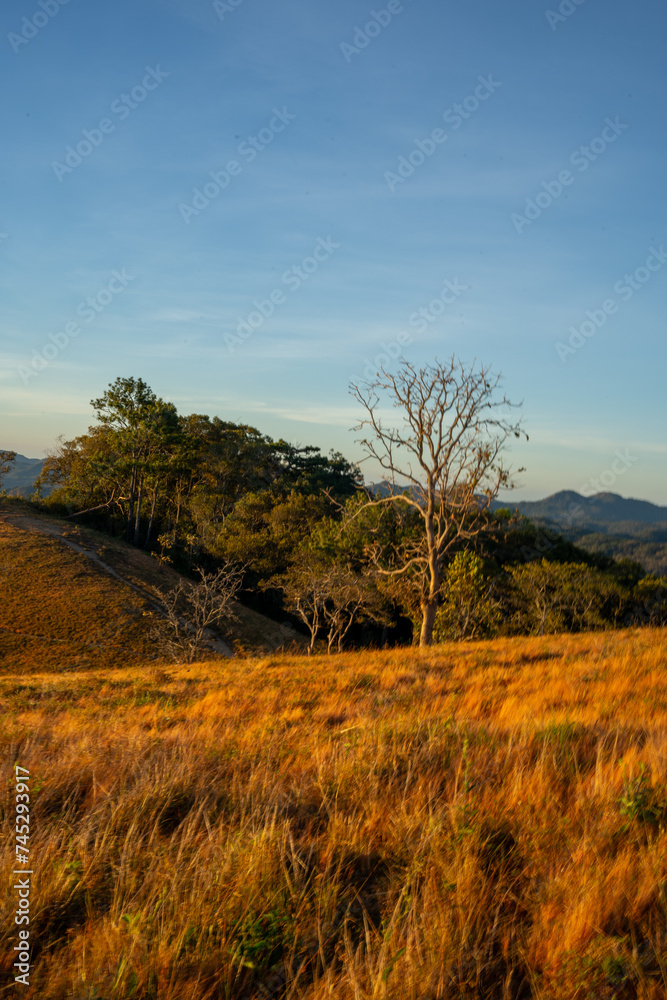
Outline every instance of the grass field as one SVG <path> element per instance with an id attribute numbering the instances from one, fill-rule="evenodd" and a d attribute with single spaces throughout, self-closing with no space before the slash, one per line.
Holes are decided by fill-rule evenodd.
<path id="1" fill-rule="evenodd" d="M 18 929 L 3 920 L 5 994 L 41 998 L 197 1000 L 270 997 L 351 1000 L 463 998 L 667 998 L 667 631 L 647 630 L 511 640 L 336 656 L 221 660 L 189 667 L 139 668 L 1 676 L 2 750 L 7 781 L 16 762 L 31 770 L 32 986 L 14 986 L 10 964 Z M 10 873 L 2 886 L 5 914 L 17 907 Z M 3 803 L 6 831 L 13 824 L 11 779 Z M 4 871 L 13 868 L 13 839 L 5 845 Z"/>

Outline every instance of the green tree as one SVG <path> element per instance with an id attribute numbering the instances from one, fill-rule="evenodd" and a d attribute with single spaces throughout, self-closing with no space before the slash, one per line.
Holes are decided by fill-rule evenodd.
<path id="1" fill-rule="evenodd" d="M 116 512 L 125 520 L 123 497 L 123 484 L 114 471 L 119 455 L 114 434 L 104 427 L 90 427 L 89 433 L 69 441 L 59 438 L 56 446 L 47 456 L 35 485 L 38 495 L 48 488 L 50 493 L 46 502 L 48 506 L 63 507 L 68 511 L 97 511 Z"/>
<path id="2" fill-rule="evenodd" d="M 320 448 L 315 446 L 297 447 L 281 441 L 275 443 L 275 452 L 278 462 L 279 473 L 276 482 L 276 487 L 287 491 L 296 490 L 303 494 L 316 494 L 325 493 L 335 498 L 342 499 L 352 496 L 363 486 L 363 477 L 358 466 L 347 461 L 339 452 L 331 451 L 328 457 L 321 454 Z"/>
<path id="3" fill-rule="evenodd" d="M 631 606 L 624 619 L 624 624 L 633 625 L 664 626 L 667 622 L 667 577 L 661 576 L 648 575 L 637 581 L 633 590 Z"/>
<path id="4" fill-rule="evenodd" d="M 272 578 L 284 573 L 294 560 L 301 543 L 334 508 L 330 500 L 324 495 L 303 495 L 293 490 L 286 497 L 269 489 L 256 493 L 249 493 L 240 499 L 224 522 L 212 548 L 214 554 L 225 559 L 248 564 L 256 575 L 256 580 L 270 585 Z"/>
<path id="5" fill-rule="evenodd" d="M 10 470 L 16 459 L 17 455 L 16 451 L 0 450 L 0 487 L 2 487 L 2 479 Z"/>
<path id="6" fill-rule="evenodd" d="M 440 642 L 452 639 L 471 640 L 490 636 L 496 632 L 501 622 L 501 616 L 497 602 L 491 595 L 491 582 L 486 575 L 483 562 L 479 555 L 467 549 L 456 553 L 446 570 L 443 588 L 443 598 L 437 613 L 434 629 L 434 641 Z"/>
<path id="7" fill-rule="evenodd" d="M 168 451 L 178 437 L 178 417 L 174 405 L 159 399 L 142 379 L 118 378 L 101 397 L 90 401 L 101 425 L 113 433 L 118 449 L 112 473 L 123 483 L 123 502 L 127 504 L 126 540 L 139 545 L 142 505 L 147 491 L 163 469 Z"/>
<path id="8" fill-rule="evenodd" d="M 510 573 L 514 586 L 515 603 L 514 620 L 519 631 L 538 634 L 591 629 L 608 627 L 616 623 L 624 602 L 624 594 L 619 584 L 607 574 L 582 563 L 558 563 L 543 559 L 523 566 L 511 567 Z"/>

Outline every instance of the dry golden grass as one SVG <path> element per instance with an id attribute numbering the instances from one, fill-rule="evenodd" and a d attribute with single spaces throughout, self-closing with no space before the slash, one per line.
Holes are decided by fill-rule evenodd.
<path id="1" fill-rule="evenodd" d="M 31 850 L 36 875 L 30 934 L 36 945 L 29 997 L 182 1000 L 282 997 L 292 1000 L 434 1000 L 441 997 L 562 999 L 667 998 L 667 631 L 644 631 L 509 640 L 314 658 L 264 657 L 157 670 L 124 669 L 0 678 L 5 772 L 9 778 L 15 761 L 30 769 L 33 785 Z M 17 928 L 3 922 L 3 953 L 9 956 Z M 3 885 L 5 913 L 16 907 L 10 874 Z M 14 804 L 9 785 L 2 810 Z M 12 868 L 11 839 L 3 859 Z"/>
<path id="2" fill-rule="evenodd" d="M 3 516 L 0 510 L 0 666 L 27 673 L 44 665 L 57 669 L 111 666 L 123 659 L 128 663 L 144 663 L 152 653 L 143 614 L 150 606 L 148 601 L 123 582 L 112 577 L 85 555 L 71 549 L 60 539 Z M 68 539 L 83 548 L 93 551 L 83 533 L 68 527 Z M 53 521 L 43 520 L 44 527 L 49 528 Z"/>

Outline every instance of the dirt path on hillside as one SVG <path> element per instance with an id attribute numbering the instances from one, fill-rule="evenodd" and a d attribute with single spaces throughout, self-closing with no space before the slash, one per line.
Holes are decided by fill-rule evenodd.
<path id="1" fill-rule="evenodd" d="M 67 528 L 44 521 L 38 518 L 34 518 L 23 515 L 9 514 L 0 514 L 0 524 L 5 521 L 19 528 L 29 531 L 36 531 L 56 538 L 73 550 L 89 559 L 98 565 L 103 571 L 129 587 L 148 601 L 153 609 L 162 614 L 162 610 L 155 600 L 155 596 L 148 590 L 125 578 L 101 558 L 95 550 L 84 547 L 66 536 Z M 233 653 L 229 645 L 208 629 L 206 639 L 210 646 L 217 652 L 228 657 L 232 657 Z"/>

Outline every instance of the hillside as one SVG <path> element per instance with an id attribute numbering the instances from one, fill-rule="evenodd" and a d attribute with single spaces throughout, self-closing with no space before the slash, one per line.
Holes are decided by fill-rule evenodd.
<path id="1" fill-rule="evenodd" d="M 48 1000 L 70 997 L 148 1000 L 326 1000 L 578 1000 L 665 999 L 667 989 L 667 630 L 646 630 L 510 640 L 310 658 L 279 655 L 157 670 L 142 668 L 0 676 L 0 709 L 5 720 L 0 739 L 7 776 L 16 762 L 30 771 L 31 853 L 39 867 L 31 901 L 32 983 L 21 995 Z M 15 928 L 6 920 L 2 929 L 3 972 L 9 973 Z M 3 905 L 8 913 L 16 906 L 11 880 L 4 880 Z M 8 837 L 3 860 L 8 871 L 15 863 Z"/>
<path id="2" fill-rule="evenodd" d="M 562 491 L 539 501 L 526 501 L 509 504 L 531 519 L 550 519 L 555 523 L 566 525 L 594 526 L 611 530 L 614 525 L 625 524 L 660 525 L 667 526 L 667 507 L 662 507 L 646 501 L 630 498 L 624 498 L 614 493 L 599 493 L 591 497 L 585 497 L 574 491 Z"/>
<path id="3" fill-rule="evenodd" d="M 16 459 L 8 473 L 3 476 L 2 487 L 10 495 L 29 497 L 33 493 L 34 481 L 40 473 L 44 463 L 44 459 L 31 459 L 21 455 L 17 455 Z"/>
<path id="4" fill-rule="evenodd" d="M 568 539 L 589 552 L 598 553 L 617 559 L 630 559 L 640 563 L 646 572 L 658 576 L 667 576 L 667 523 L 663 526 L 645 526 L 639 523 L 632 523 L 622 530 L 624 523 L 620 523 L 614 531 L 601 532 L 591 531 L 587 528 L 566 532 Z"/>
<path id="5" fill-rule="evenodd" d="M 504 506 L 517 511 L 535 523 L 555 528 L 567 539 L 591 552 L 599 553 L 618 559 L 628 558 L 641 563 L 646 572 L 658 575 L 667 575 L 667 508 L 645 501 L 623 497 L 610 493 L 603 493 L 587 498 L 573 491 L 562 491 L 542 500 L 512 503 L 496 501 L 493 506 L 497 509 Z"/>
<path id="6" fill-rule="evenodd" d="M 157 612 L 151 589 L 169 590 L 179 582 L 179 574 L 145 553 L 111 537 L 41 513 L 21 500 L 0 499 L 0 593 L 2 600 L 0 622 L 0 668 L 24 671 L 127 666 L 161 658 L 149 634 L 152 618 Z M 302 639 L 293 631 L 237 603 L 238 622 L 231 625 L 227 643 L 218 641 L 220 653 L 229 652 L 229 644 L 249 650 L 273 649 Z"/>

